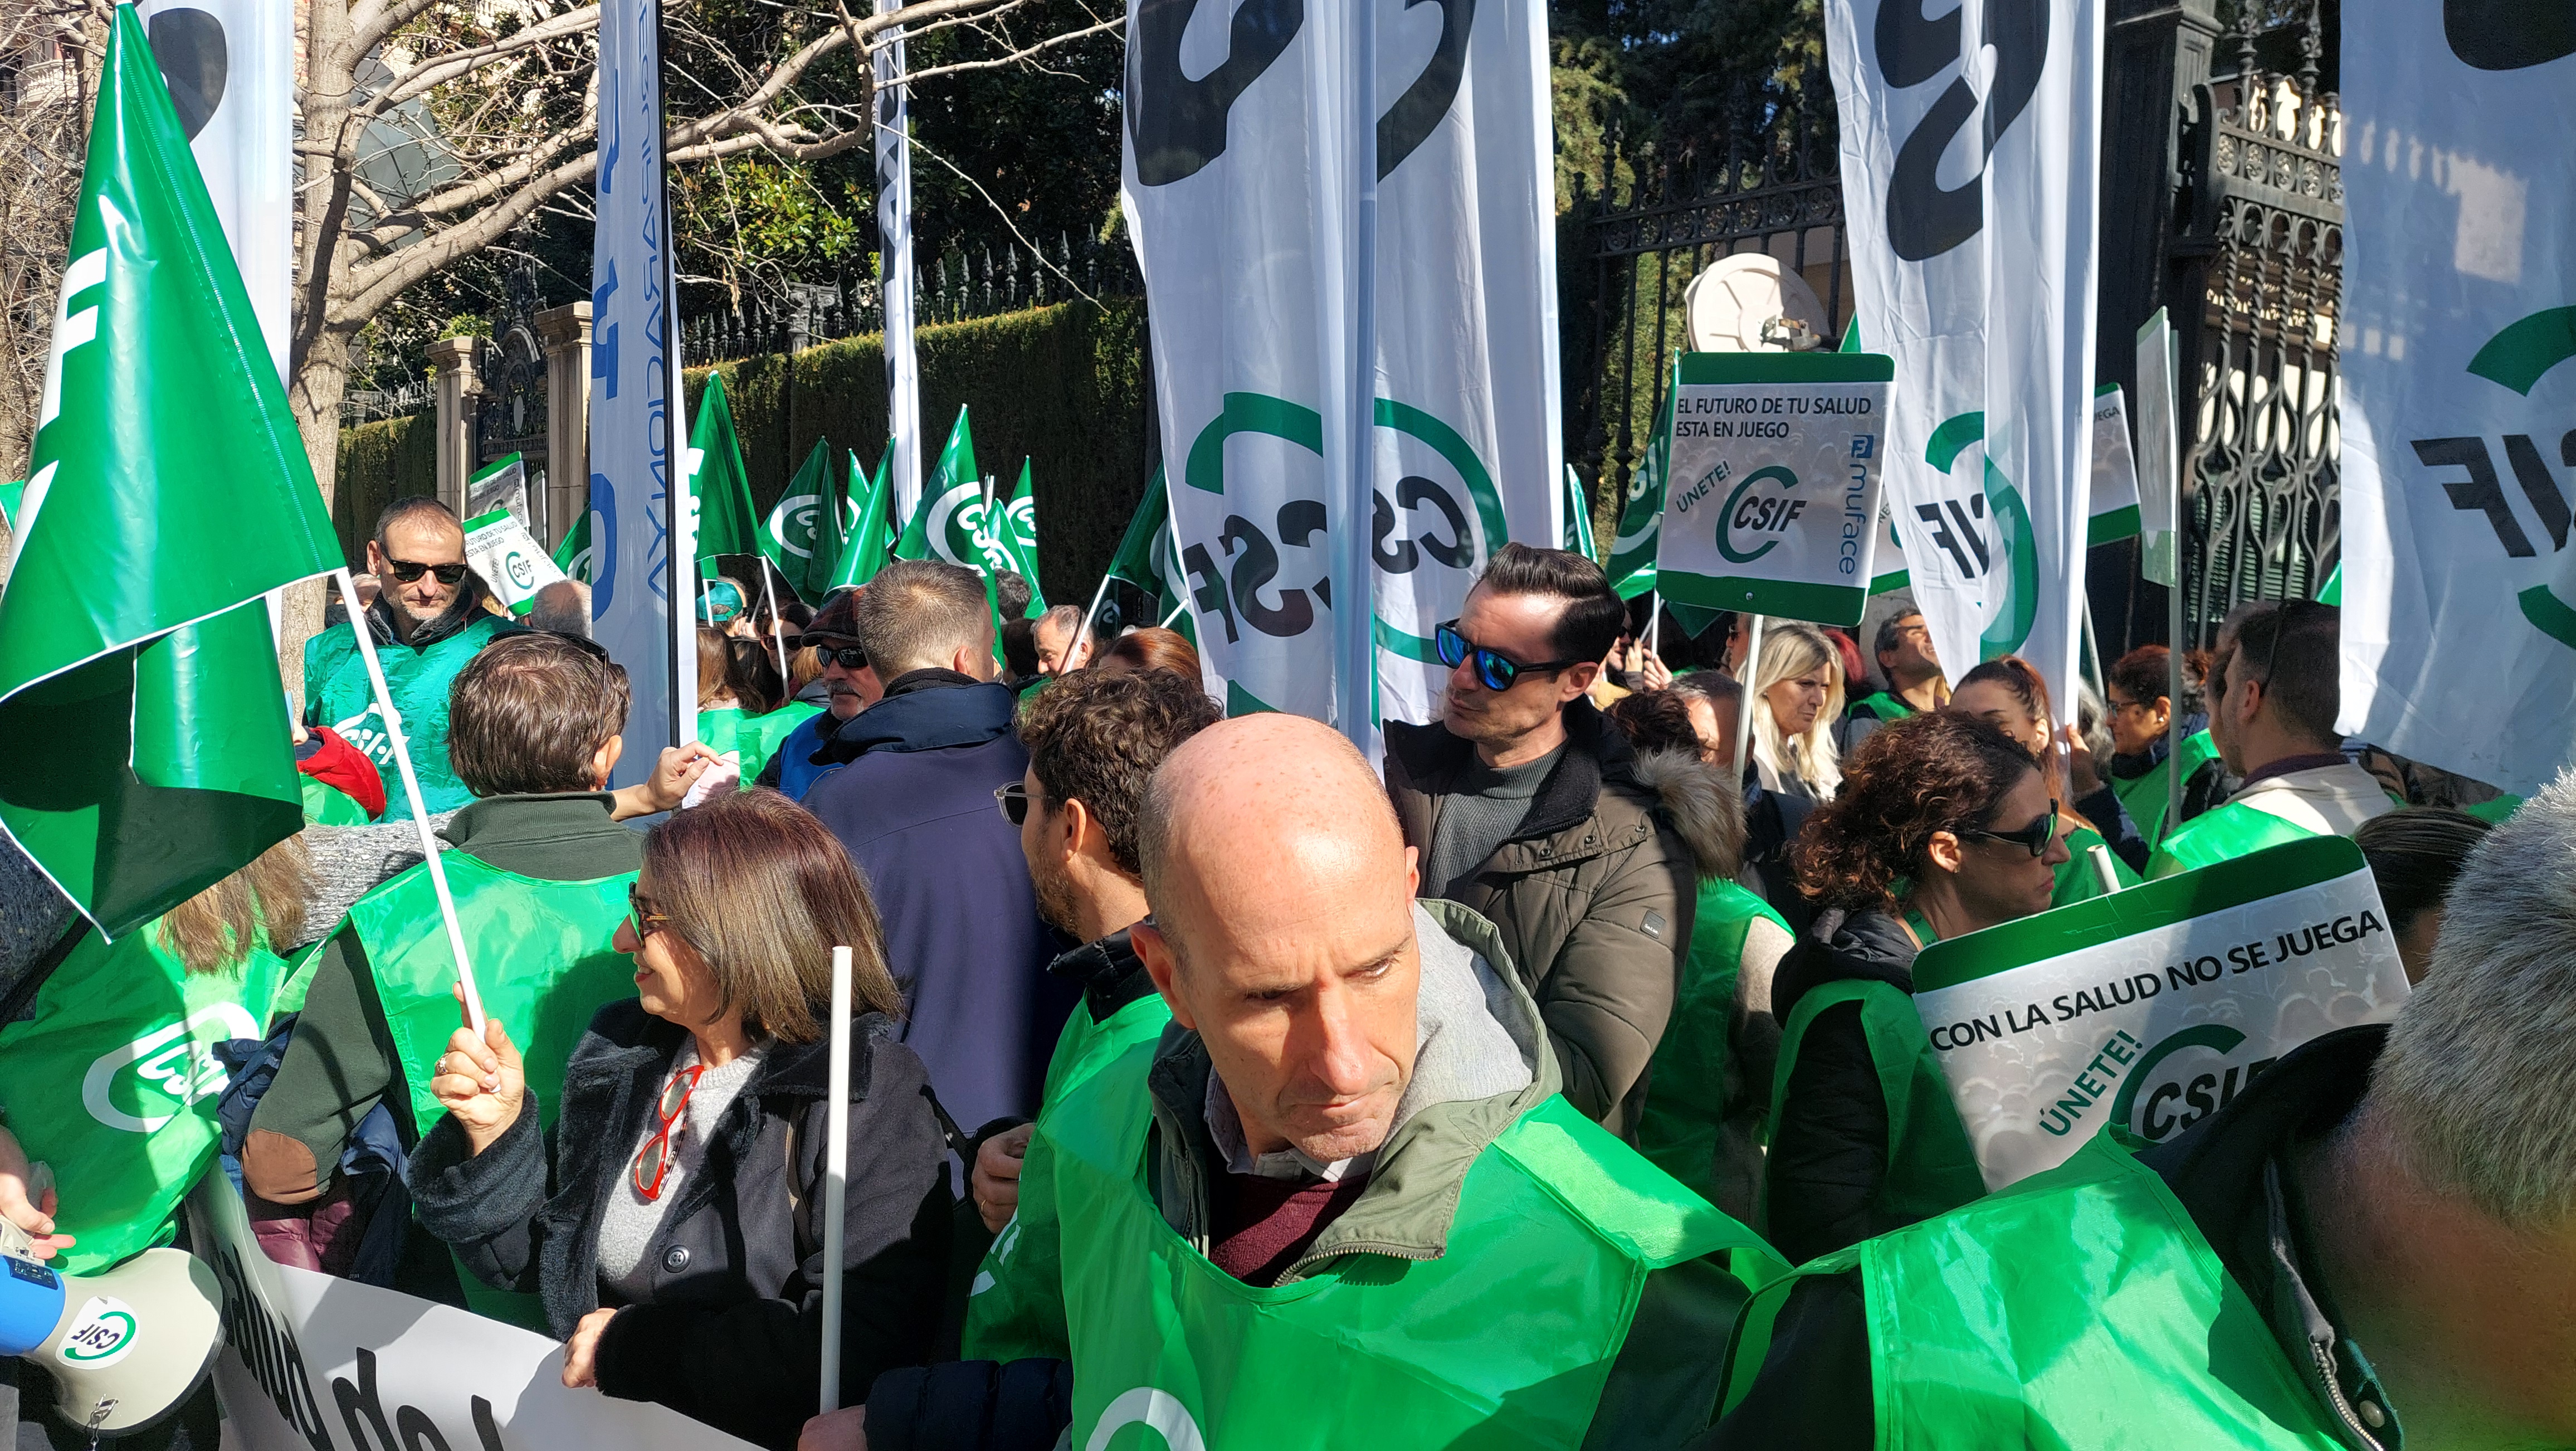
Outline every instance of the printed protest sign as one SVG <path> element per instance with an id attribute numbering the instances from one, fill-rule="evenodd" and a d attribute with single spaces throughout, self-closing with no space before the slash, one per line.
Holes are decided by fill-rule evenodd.
<path id="1" fill-rule="evenodd" d="M 1683 354 L 1678 369 L 1658 565 L 1659 588 L 1667 598 L 1688 604 L 1844 625 L 1859 623 L 1871 589 L 1881 514 L 1879 456 L 1893 363 L 1889 357 L 1872 354 L 1750 352 Z"/>
<path id="2" fill-rule="evenodd" d="M 193 1244 L 222 1284 L 225 1346 L 215 1361 L 214 1381 L 225 1412 L 223 1445 L 245 1451 L 389 1451 L 393 1448 L 504 1451 L 505 1447 L 618 1447 L 625 1451 L 748 1451 L 748 1444 L 662 1406 L 562 1386 L 562 1345 L 551 1338 L 391 1290 L 270 1262 L 251 1232 L 242 1201 L 225 1174 L 207 1173 L 189 1200 Z"/>
<path id="3" fill-rule="evenodd" d="M 2091 496 L 2087 538 L 2088 547 L 2137 536 L 2141 528 L 2139 471 L 2130 440 L 2124 391 L 2115 382 L 2099 385 L 2093 400 L 2091 446 Z"/>
<path id="4" fill-rule="evenodd" d="M 541 588 L 567 576 L 508 509 L 495 509 L 466 521 L 466 551 L 469 564 L 513 616 L 525 617 L 533 608 L 534 597 Z"/>
<path id="5" fill-rule="evenodd" d="M 2061 1163 L 2108 1124 L 2160 1143 L 2209 1115 L 2290 1050 L 2331 1030 L 2392 1019 L 2409 990 L 2386 914 L 2358 847 L 2341 837 L 2315 837 L 1937 944 L 1916 960 L 1914 998 L 1991 1190 Z"/>

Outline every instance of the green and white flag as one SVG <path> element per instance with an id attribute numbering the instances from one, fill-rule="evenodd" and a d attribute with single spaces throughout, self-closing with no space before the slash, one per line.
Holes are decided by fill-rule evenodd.
<path id="1" fill-rule="evenodd" d="M 2146 579 L 2172 587 L 2179 582 L 2178 547 L 2179 490 L 2178 486 L 2175 339 L 2164 309 L 2160 307 L 2138 331 L 2135 353 L 2138 396 L 2136 457 L 2142 538 L 2141 572 Z"/>
<path id="2" fill-rule="evenodd" d="M 586 511 L 577 519 L 551 556 L 557 568 L 567 577 L 590 584 L 593 560 L 590 512 Z"/>
<path id="3" fill-rule="evenodd" d="M 703 577 L 714 578 L 717 572 L 711 562 L 720 556 L 748 555 L 759 551 L 759 532 L 747 476 L 720 373 L 709 374 L 683 462 L 690 506 L 694 512 L 696 552 Z"/>
<path id="4" fill-rule="evenodd" d="M 829 482 L 829 443 L 820 438 L 758 530 L 759 550 L 806 603 L 818 604 L 835 574 L 848 517 L 839 510 Z"/>
<path id="5" fill-rule="evenodd" d="M 280 382 L 136 12 L 120 5 L 115 16 L 57 308 L 31 476 L 18 513 L 14 562 L 0 606 L 0 740 L 47 747 L 0 752 L 0 826 L 107 936 L 131 931 L 236 870 L 302 825 L 301 796 L 263 593 L 339 567 L 343 561 Z"/>
<path id="6" fill-rule="evenodd" d="M 1564 491 L 1564 515 L 1563 548 L 1588 558 L 1596 558 L 1596 542 L 1588 498 L 1581 481 L 1572 464 L 1568 462 L 1563 469 Z"/>
<path id="7" fill-rule="evenodd" d="M 989 502 L 975 532 L 979 546 L 998 568 L 1017 573 L 1027 582 L 1032 594 L 1024 616 L 1034 620 L 1048 608 L 1039 579 L 1037 529 L 1030 463 L 1025 459 L 1017 485 L 1007 501 L 997 500 Z"/>
<path id="8" fill-rule="evenodd" d="M 1913 999 L 1990 1191 L 2060 1164 L 2107 1125 L 2163 1143 L 2207 1116 L 2296 1046 L 2336 1029 L 2392 1020 L 2410 991 L 2387 915 L 2360 849 L 2346 838 L 2325 836 L 2298 841 L 1935 944 L 1916 960 Z"/>
<path id="9" fill-rule="evenodd" d="M 2140 481 L 2136 458 L 2131 446 L 2125 394 L 2116 381 L 2098 384 L 2093 400 L 2090 465 L 2091 491 L 2086 545 L 2090 547 L 2135 537 L 2141 532 Z"/>
<path id="10" fill-rule="evenodd" d="M 845 508 L 851 522 L 829 587 L 835 588 L 868 584 L 891 557 L 893 492 L 889 474 L 895 449 L 889 442 L 871 481 L 861 471 L 856 453 L 849 453 Z"/>
<path id="11" fill-rule="evenodd" d="M 983 487 L 976 463 L 968 413 L 962 406 L 932 476 L 926 482 L 919 505 L 894 549 L 895 559 L 936 558 L 987 573 L 984 551 L 977 546 L 975 528 L 984 511 Z"/>
<path id="12" fill-rule="evenodd" d="M 1153 599 L 1153 617 L 1137 623 L 1165 625 L 1197 642 L 1194 611 L 1184 607 L 1190 598 L 1188 581 L 1176 555 L 1165 472 L 1158 464 L 1147 491 L 1131 518 L 1108 572 L 1112 578 L 1123 580 L 1148 594 Z"/>
<path id="13" fill-rule="evenodd" d="M 1611 582 L 1622 599 L 1634 599 L 1657 588 L 1657 560 L 1674 421 L 1673 406 L 1678 380 L 1679 357 L 1676 353 L 1644 454 L 1632 472 L 1607 568 Z"/>

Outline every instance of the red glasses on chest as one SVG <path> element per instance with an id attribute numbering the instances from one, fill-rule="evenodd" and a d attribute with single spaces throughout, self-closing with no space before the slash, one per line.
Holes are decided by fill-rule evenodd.
<path id="1" fill-rule="evenodd" d="M 672 1157 L 674 1132 L 679 1126 L 688 1101 L 705 1069 L 703 1065 L 693 1064 L 677 1071 L 663 1089 L 656 1103 L 659 1125 L 654 1135 L 643 1144 L 632 1165 L 632 1177 L 635 1189 L 649 1202 L 657 1200 L 666 1180 Z"/>

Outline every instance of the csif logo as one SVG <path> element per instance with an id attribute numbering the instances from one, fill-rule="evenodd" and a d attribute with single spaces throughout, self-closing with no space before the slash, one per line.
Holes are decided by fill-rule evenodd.
<path id="1" fill-rule="evenodd" d="M 1793 496 L 1799 485 L 1797 474 L 1782 465 L 1770 465 L 1747 474 L 1729 495 L 1718 513 L 1715 542 L 1721 556 L 1733 564 L 1751 563 L 1774 551 L 1809 501 Z M 1749 549 L 1737 546 L 1738 535 L 1771 536 Z M 1755 484 L 1775 483 L 1782 492 L 1774 496 L 1754 492 Z"/>
<path id="2" fill-rule="evenodd" d="M 2438 480 L 2454 510 L 2482 514 L 2507 558 L 2537 558 L 2536 543 L 2515 513 L 2488 439 L 2480 435 L 2410 439 L 2410 448 L 2428 469 L 2462 469 L 2464 476 Z M 2576 305 L 2542 309 L 2507 325 L 2482 344 L 2465 371 L 2527 398 L 2546 374 L 2576 354 Z M 2566 549 L 2576 513 L 2538 442 L 2528 433 L 2509 433 L 2499 437 L 2506 466 L 2555 554 Z M 2526 622 L 2561 644 L 2576 650 L 2576 610 L 2543 583 L 2520 590 L 2515 599 Z M 2560 463 L 2576 469 L 2576 429 L 2570 429 L 2556 443 Z"/>
<path id="3" fill-rule="evenodd" d="M 1961 578 L 1972 582 L 2000 574 L 2000 592 L 1988 595 L 1988 623 L 1980 638 L 1982 658 L 1991 659 L 2020 650 L 2038 614 L 2037 555 L 2032 524 L 2021 494 L 1989 458 L 1982 458 L 1982 487 L 1967 495 L 1914 506 L 1931 545 L 1950 561 Z M 1935 427 L 1927 443 L 1925 459 L 1936 472 L 1948 476 L 1961 452 L 1985 439 L 1985 417 L 1981 411 L 1958 414 Z M 1988 522 L 1994 526 L 1996 537 L 1988 538 Z"/>
<path id="4" fill-rule="evenodd" d="M 110 1129 L 148 1134 L 165 1125 L 191 1104 L 220 1095 L 228 1085 L 228 1074 L 211 1053 L 212 1042 L 262 1036 L 256 1019 L 238 1004 L 216 1002 L 98 1057 L 88 1068 L 82 1082 L 82 1105 L 97 1122 Z M 200 1039 L 199 1027 L 212 1026 L 216 1031 Z"/>
<path id="5" fill-rule="evenodd" d="M 1107 1405 L 1085 1443 L 1086 1451 L 1107 1451 L 1116 1433 L 1131 1425 L 1142 1426 L 1157 1434 L 1169 1451 L 1206 1451 L 1203 1433 L 1186 1406 L 1177 1397 L 1155 1387 L 1140 1386 L 1122 1393 Z M 1131 1444 L 1143 1445 L 1141 1438 L 1131 1438 Z"/>
<path id="6" fill-rule="evenodd" d="M 139 1338 L 138 1320 L 130 1305 L 112 1296 L 93 1296 L 84 1303 L 69 1329 L 65 1332 L 55 1353 L 63 1364 L 81 1369 L 98 1369 L 117 1363 L 133 1350 Z"/>
<path id="7" fill-rule="evenodd" d="M 2112 1103 L 2111 1123 L 2151 1142 L 2165 1142 L 2223 1107 L 2277 1060 L 2268 1056 L 2250 1063 L 2228 1061 L 2247 1041 L 2245 1033 L 2221 1023 L 2202 1023 L 2169 1034 L 2142 1053 Z"/>

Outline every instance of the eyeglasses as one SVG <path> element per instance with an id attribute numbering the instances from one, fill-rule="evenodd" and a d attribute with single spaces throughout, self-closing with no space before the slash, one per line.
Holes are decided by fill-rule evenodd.
<path id="1" fill-rule="evenodd" d="M 996 788 L 993 794 L 1004 817 L 1015 827 L 1024 825 L 1032 802 L 1023 782 L 1013 782 Z"/>
<path id="2" fill-rule="evenodd" d="M 2019 846 L 2027 850 L 2031 857 L 2039 858 L 2044 856 L 2057 835 L 2059 803 L 2052 799 L 2046 812 L 2018 831 L 2005 832 L 1982 828 L 1966 828 L 1959 831 L 1958 835 Z"/>
<path id="3" fill-rule="evenodd" d="M 1554 673 L 1587 662 L 1579 660 L 1560 660 L 1532 663 L 1515 662 L 1491 649 L 1473 645 L 1458 631 L 1459 620 L 1453 620 L 1436 626 L 1435 642 L 1438 655 L 1444 665 L 1453 669 L 1473 656 L 1476 680 L 1488 690 L 1499 693 L 1509 690 L 1522 674 Z"/>
<path id="4" fill-rule="evenodd" d="M 388 561 L 389 570 L 400 583 L 416 582 L 425 573 L 433 573 L 440 584 L 450 586 L 460 583 L 470 567 L 464 562 L 433 564 L 394 559 Z"/>
<path id="5" fill-rule="evenodd" d="M 628 894 L 630 907 L 630 916 L 628 922 L 639 944 L 662 924 L 667 924 L 671 918 L 650 912 L 636 885 L 630 883 Z"/>
<path id="6" fill-rule="evenodd" d="M 817 648 L 820 661 L 826 667 L 836 663 L 847 669 L 854 671 L 868 667 L 868 657 L 863 647 L 855 646 L 821 646 Z"/>
<path id="7" fill-rule="evenodd" d="M 675 1130 L 679 1125 L 687 1103 L 705 1069 L 703 1065 L 694 1064 L 677 1071 L 661 1092 L 656 1107 L 660 1123 L 656 1132 L 639 1150 L 632 1166 L 632 1181 L 636 1189 L 648 1202 L 657 1200 L 665 1182 L 670 1165 Z"/>

